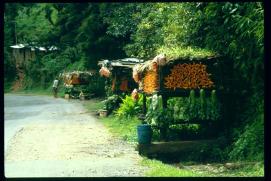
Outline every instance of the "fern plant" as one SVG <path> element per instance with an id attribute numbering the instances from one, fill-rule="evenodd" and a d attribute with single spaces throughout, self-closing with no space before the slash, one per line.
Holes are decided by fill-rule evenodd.
<path id="1" fill-rule="evenodd" d="M 124 99 L 122 99 L 122 103 L 120 105 L 119 109 L 115 112 L 118 117 L 125 118 L 129 118 L 135 116 L 140 113 L 141 113 L 142 109 L 143 101 L 143 97 L 140 93 L 139 95 L 139 99 L 136 101 L 134 101 L 132 97 L 130 95 L 126 95 Z"/>

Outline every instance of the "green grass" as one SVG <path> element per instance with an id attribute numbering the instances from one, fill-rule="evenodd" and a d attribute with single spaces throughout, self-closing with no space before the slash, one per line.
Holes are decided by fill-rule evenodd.
<path id="1" fill-rule="evenodd" d="M 150 168 L 145 174 L 146 176 L 153 177 L 198 177 L 203 176 L 190 170 L 180 169 L 170 165 L 162 163 L 161 161 L 146 159 L 148 158 L 144 158 L 141 163 L 144 166 L 146 166 Z"/>
<path id="2" fill-rule="evenodd" d="M 104 105 L 103 99 L 89 99 L 91 100 L 87 100 L 83 102 L 83 105 L 88 111 L 93 112 L 94 112 L 100 109 L 103 109 Z"/>
<path id="3" fill-rule="evenodd" d="M 99 119 L 101 120 L 101 121 L 109 130 L 114 135 L 130 143 L 136 143 L 137 141 L 137 134 L 136 130 L 137 126 L 138 125 L 142 122 L 136 118 L 125 119 L 121 119 L 117 117 L 111 116 L 108 117 Z"/>
<path id="4" fill-rule="evenodd" d="M 234 170 L 227 170 L 226 172 L 218 174 L 221 176 L 222 175 L 229 176 L 246 177 L 263 177 L 264 175 L 264 166 L 263 162 L 259 162 L 254 165 L 248 165 L 242 168 Z"/>
<path id="5" fill-rule="evenodd" d="M 136 130 L 137 126 L 138 125 L 142 122 L 141 121 L 134 117 L 125 119 L 121 119 L 118 117 L 114 115 L 110 115 L 109 117 L 99 118 L 99 122 L 100 120 L 109 130 L 114 136 L 119 137 L 124 140 L 130 143 L 136 143 L 137 141 L 137 134 Z M 84 101 L 83 103 L 84 107 L 90 112 L 94 112 L 104 107 L 104 102 L 100 99 L 90 99 L 92 100 Z"/>
<path id="6" fill-rule="evenodd" d="M 249 177 L 251 176 L 256 177 L 260 177 L 264 176 L 264 166 L 262 162 L 260 162 L 254 165 L 249 165 L 236 169 L 226 169 L 221 163 L 217 163 L 205 164 L 194 162 L 186 162 L 179 164 L 184 166 L 179 168 L 178 167 L 163 163 L 160 161 L 144 158 L 140 164 L 149 168 L 146 172 L 144 176 L 155 177 Z M 137 135 L 136 130 L 137 126 L 142 122 L 134 117 L 125 119 L 121 119 L 116 116 L 111 116 L 99 119 L 109 130 L 113 135 L 133 144 L 137 144 Z M 99 99 L 90 99 L 92 100 L 82 102 L 83 104 L 90 112 L 95 111 L 103 108 L 103 102 Z"/>
<path id="7" fill-rule="evenodd" d="M 196 163 L 188 163 L 190 162 L 175 165 L 182 165 L 184 166 L 180 168 L 167 164 L 165 164 L 160 161 L 147 159 L 148 158 L 144 158 L 141 162 L 141 164 L 150 168 L 145 174 L 146 176 L 155 177 L 263 177 L 264 175 L 264 166 L 263 162 L 258 162 L 252 165 L 248 164 L 244 166 L 237 169 L 228 169 L 223 166 L 223 164 L 219 163 L 206 164 Z"/>

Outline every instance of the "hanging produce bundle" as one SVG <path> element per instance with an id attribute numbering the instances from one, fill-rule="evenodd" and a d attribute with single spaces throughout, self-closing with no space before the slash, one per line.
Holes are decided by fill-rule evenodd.
<path id="1" fill-rule="evenodd" d="M 137 101 L 139 99 L 139 95 L 137 89 L 134 89 L 131 96 L 134 101 Z"/>
<path id="2" fill-rule="evenodd" d="M 177 98 L 172 98 L 168 100 L 168 109 L 172 111 L 172 116 L 173 120 L 188 120 L 189 118 L 188 113 L 187 115 L 188 99 L 189 98 L 179 97 Z"/>
<path id="3" fill-rule="evenodd" d="M 214 121 L 219 120 L 219 119 L 221 115 L 221 106 L 218 100 L 217 99 L 216 91 L 212 89 L 211 96 L 206 96 L 205 90 L 201 88 L 199 97 L 195 97 L 195 91 L 193 90 L 190 91 L 189 97 L 184 97 L 172 98 L 168 100 L 168 107 L 172 112 L 173 120 L 178 121 L 185 121 L 194 120 L 201 121 L 210 120 Z"/>
<path id="4" fill-rule="evenodd" d="M 144 92 L 149 93 L 151 93 L 158 89 L 158 76 L 157 72 L 153 71 L 148 71 L 148 73 L 147 71 L 143 80 L 143 88 Z"/>
<path id="5" fill-rule="evenodd" d="M 102 76 L 109 77 L 111 74 L 110 70 L 108 68 L 104 67 L 102 67 L 99 71 L 100 75 Z"/>
<path id="6" fill-rule="evenodd" d="M 190 64 L 185 64 L 187 63 L 183 64 L 180 64 L 176 65 L 171 69 L 171 73 L 167 76 L 165 78 L 164 84 L 165 88 L 172 89 L 180 88 L 185 89 L 208 88 L 214 87 L 214 83 L 211 79 L 210 81 L 209 75 L 206 70 L 206 65 L 202 64 L 194 64 L 196 63 Z"/>
<path id="7" fill-rule="evenodd" d="M 151 71 L 157 72 L 158 70 L 158 63 L 154 61 L 152 61 L 150 66 L 149 69 Z"/>
<path id="8" fill-rule="evenodd" d="M 209 115 L 208 115 L 206 110 L 207 106 L 207 101 L 205 91 L 206 90 L 202 89 L 200 91 L 200 98 L 198 99 L 200 99 L 199 103 L 200 101 L 199 110 L 199 117 L 202 119 L 209 119 Z"/>
<path id="9" fill-rule="evenodd" d="M 137 65 L 133 67 L 133 78 L 137 84 L 140 80 L 140 75 L 138 71 L 138 69 L 139 65 Z"/>
<path id="10" fill-rule="evenodd" d="M 220 105 L 217 99 L 216 90 L 212 90 L 211 95 L 210 107 L 211 109 L 211 119 L 214 120 L 219 119 L 221 115 Z"/>
<path id="11" fill-rule="evenodd" d="M 140 91 L 144 90 L 143 81 L 139 81 L 138 86 L 139 90 L 142 90 Z"/>
<path id="12" fill-rule="evenodd" d="M 187 111 L 190 119 L 197 119 L 199 116 L 199 103 L 198 99 L 195 94 L 195 90 L 191 90 L 188 98 L 188 109 Z"/>

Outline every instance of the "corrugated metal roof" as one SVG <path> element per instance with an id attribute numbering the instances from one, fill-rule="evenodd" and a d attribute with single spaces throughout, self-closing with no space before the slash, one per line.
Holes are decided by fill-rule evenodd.
<path id="1" fill-rule="evenodd" d="M 144 61 L 145 60 L 134 58 L 123 58 L 125 59 L 111 60 L 114 61 L 126 62 L 135 63 L 140 63 Z"/>
<path id="2" fill-rule="evenodd" d="M 126 67 L 133 68 L 136 64 L 144 62 L 144 60 L 135 58 L 123 58 L 125 59 L 109 60 L 103 60 L 98 62 L 98 65 L 103 66 L 120 67 Z"/>
<path id="3" fill-rule="evenodd" d="M 30 48 L 32 52 L 33 51 L 37 50 L 42 51 L 47 51 L 47 49 L 45 47 L 31 46 L 27 44 L 16 44 L 18 45 L 13 45 L 9 47 L 16 49 L 26 48 Z M 48 51 L 51 51 L 59 49 L 55 46 L 52 46 L 48 48 Z"/>
<path id="4" fill-rule="evenodd" d="M 37 49 L 39 49 L 41 51 L 45 51 L 47 50 L 43 47 L 37 47 Z"/>
<path id="5" fill-rule="evenodd" d="M 9 46 L 12 48 L 18 48 L 16 49 L 27 47 L 23 44 L 16 44 L 18 45 Z"/>
<path id="6" fill-rule="evenodd" d="M 59 49 L 55 46 L 51 46 L 50 48 L 49 46 L 49 51 L 55 50 Z"/>

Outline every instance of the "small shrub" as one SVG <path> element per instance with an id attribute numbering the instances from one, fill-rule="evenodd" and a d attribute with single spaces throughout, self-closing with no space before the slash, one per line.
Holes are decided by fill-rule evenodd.
<path id="1" fill-rule="evenodd" d="M 121 103 L 119 108 L 116 112 L 116 115 L 119 117 L 123 118 L 127 118 L 135 116 L 142 112 L 143 99 L 143 95 L 139 94 L 139 99 L 136 101 L 134 101 L 132 97 L 130 95 L 126 95 L 124 99 L 122 99 L 122 103 Z"/>
<path id="2" fill-rule="evenodd" d="M 118 109 L 120 104 L 122 100 L 120 96 L 116 95 L 113 95 L 109 97 L 105 100 L 105 105 L 106 106 L 103 108 L 107 110 L 109 114 L 113 112 L 114 110 Z"/>
<path id="3" fill-rule="evenodd" d="M 170 130 L 168 134 L 170 135 L 168 135 L 170 139 L 171 140 L 178 140 L 191 139 L 198 138 L 198 137 L 200 133 L 200 128 L 201 128 L 199 124 L 174 124 L 176 125 L 171 125 L 169 126 L 169 130 Z"/>
<path id="4" fill-rule="evenodd" d="M 243 132 L 236 139 L 232 146 L 232 149 L 229 154 L 230 159 L 235 160 L 242 160 L 246 159 L 255 160 L 263 160 L 264 151 L 264 130 L 263 115 L 259 115 L 260 119 L 258 121 L 257 119 L 252 123 L 246 126 Z"/>

